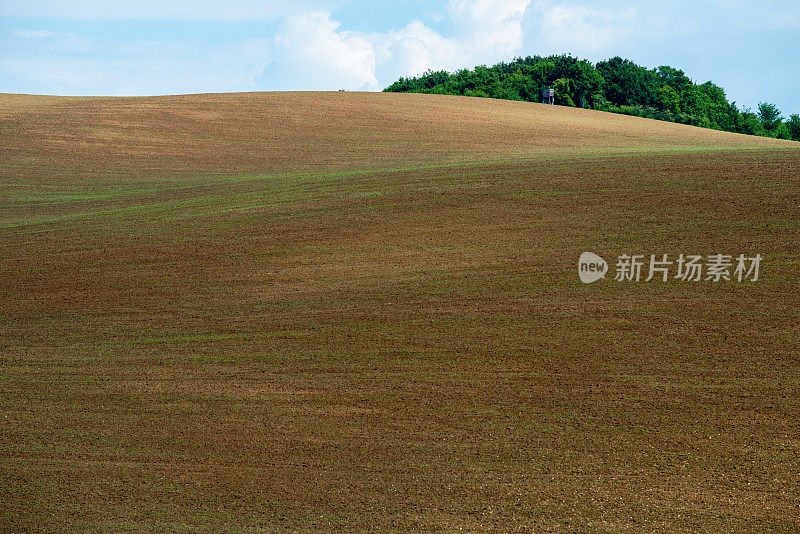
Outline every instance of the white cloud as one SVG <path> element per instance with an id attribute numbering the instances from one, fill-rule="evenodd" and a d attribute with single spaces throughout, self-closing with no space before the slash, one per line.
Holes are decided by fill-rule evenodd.
<path id="1" fill-rule="evenodd" d="M 628 43 L 641 28 L 636 22 L 636 10 L 632 8 L 623 9 L 615 6 L 602 7 L 538 1 L 529 8 L 525 18 L 525 47 L 540 55 L 570 52 L 575 54 L 597 58 L 607 55 L 616 55 L 615 50 L 624 43 Z M 651 33 L 656 29 L 650 26 Z"/>
<path id="2" fill-rule="evenodd" d="M 401 76 L 418 75 L 429 69 L 443 69 L 452 70 L 462 65 L 458 56 L 466 57 L 466 51 L 462 50 L 458 41 L 451 38 L 446 38 L 425 25 L 421 21 L 415 20 L 402 29 L 390 31 L 386 34 L 374 34 L 371 38 L 376 51 L 378 66 L 378 76 L 384 83 L 392 81 Z"/>
<path id="3" fill-rule="evenodd" d="M 91 50 L 91 46 L 88 40 L 74 33 L 55 32 L 47 30 L 14 30 L 12 35 L 35 49 L 63 54 L 64 53 L 84 53 Z"/>
<path id="4" fill-rule="evenodd" d="M 329 13 L 315 12 L 290 18 L 275 39 L 275 61 L 265 72 L 264 81 L 272 89 L 299 89 L 318 90 L 339 88 L 360 90 L 375 89 L 378 83 L 375 73 L 375 53 L 372 45 L 362 33 L 337 30 L 341 23 L 331 20 Z"/>
<path id="5" fill-rule="evenodd" d="M 523 33 L 521 23 L 525 12 L 531 0 L 450 0 L 447 6 L 447 12 L 462 41 L 476 51 L 483 50 L 499 59 L 517 52 L 522 44 Z"/>
<path id="6" fill-rule="evenodd" d="M 401 29 L 380 33 L 342 31 L 329 13 L 317 12 L 290 18 L 276 38 L 275 62 L 266 69 L 262 78 L 265 87 L 272 89 L 338 89 L 375 90 L 387 85 L 400 76 L 418 75 L 429 69 L 453 70 L 481 63 L 493 63 L 510 58 L 519 51 L 522 43 L 522 17 L 530 0 L 451 0 L 447 6 L 447 12 L 455 31 L 454 37 L 445 37 L 418 20 L 414 20 Z"/>
<path id="7" fill-rule="evenodd" d="M 16 36 L 21 37 L 25 39 L 39 39 L 54 38 L 59 38 L 74 34 L 69 34 L 54 32 L 47 30 L 17 30 L 12 33 Z"/>

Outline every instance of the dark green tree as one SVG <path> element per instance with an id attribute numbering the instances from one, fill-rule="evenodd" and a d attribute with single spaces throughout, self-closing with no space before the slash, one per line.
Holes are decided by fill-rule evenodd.
<path id="1" fill-rule="evenodd" d="M 763 123 L 759 117 L 748 109 L 746 109 L 741 113 L 739 114 L 736 127 L 736 131 L 747 134 L 752 135 L 766 136 L 768 133 L 764 127 Z"/>
<path id="2" fill-rule="evenodd" d="M 451 73 L 443 71 L 428 71 L 418 77 L 402 78 L 387 87 L 385 91 L 462 95 L 539 102 L 543 87 L 552 86 L 555 90 L 555 102 L 560 105 L 585 107 L 649 118 L 756 135 L 762 135 L 800 140 L 800 116 L 794 114 L 785 124 L 778 108 L 770 103 L 760 103 L 757 114 L 745 109 L 740 111 L 735 104 L 728 101 L 723 89 L 710 81 L 697 85 L 680 69 L 664 65 L 654 69 L 643 67 L 619 56 L 594 64 L 567 54 L 546 57 L 530 56 L 496 64 L 492 67 L 480 66 Z"/>
<path id="3" fill-rule="evenodd" d="M 559 105 L 563 105 L 571 107 L 575 107 L 575 103 L 572 97 L 572 92 L 571 81 L 567 78 L 560 78 L 554 81 L 553 85 L 555 96 L 555 103 Z"/>
<path id="4" fill-rule="evenodd" d="M 787 122 L 787 126 L 789 130 L 791 138 L 796 141 L 800 141 L 800 114 L 792 114 Z"/>
<path id="5" fill-rule="evenodd" d="M 790 131 L 786 123 L 782 122 L 778 127 L 776 127 L 773 133 L 774 137 L 779 139 L 790 140 L 792 139 Z"/>
<path id="6" fill-rule="evenodd" d="M 760 102 L 758 106 L 758 115 L 767 131 L 772 132 L 780 125 L 783 120 L 780 110 L 773 104 L 765 102 Z"/>
<path id="7" fill-rule="evenodd" d="M 661 109 L 675 113 L 679 113 L 681 110 L 681 97 L 673 87 L 669 85 L 663 85 L 658 91 L 657 103 Z"/>
<path id="8" fill-rule="evenodd" d="M 630 105 L 649 106 L 655 103 L 658 86 L 658 80 L 654 72 L 639 66 L 628 60 L 617 56 L 606 61 L 599 62 L 596 67 L 603 80 L 602 87 L 605 99 L 610 103 L 616 106 Z"/>
<path id="9" fill-rule="evenodd" d="M 693 85 L 692 81 L 688 78 L 682 70 L 667 66 L 661 66 L 657 68 L 658 77 L 663 83 L 672 87 L 679 94 L 689 87 Z"/>

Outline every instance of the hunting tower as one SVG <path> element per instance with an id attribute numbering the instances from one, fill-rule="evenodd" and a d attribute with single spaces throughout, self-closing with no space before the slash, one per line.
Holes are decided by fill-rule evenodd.
<path id="1" fill-rule="evenodd" d="M 542 91 L 542 103 L 547 104 L 554 104 L 554 88 L 549 86 L 545 86 Z"/>

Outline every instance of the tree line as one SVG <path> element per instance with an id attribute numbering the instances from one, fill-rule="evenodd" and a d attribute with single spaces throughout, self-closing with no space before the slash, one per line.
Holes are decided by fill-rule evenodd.
<path id="1" fill-rule="evenodd" d="M 480 66 L 451 73 L 444 71 L 429 71 L 418 77 L 401 78 L 383 91 L 458 95 L 540 102 L 543 87 L 554 87 L 555 104 L 588 108 L 753 135 L 800 140 L 800 115 L 794 113 L 787 120 L 773 103 L 760 102 L 756 111 L 745 108 L 740 110 L 734 102 L 729 102 L 723 89 L 711 82 L 696 84 L 681 70 L 666 66 L 650 69 L 636 64 L 629 60 L 616 57 L 595 64 L 566 54 L 546 57 L 534 56 L 519 58 L 490 67 Z"/>

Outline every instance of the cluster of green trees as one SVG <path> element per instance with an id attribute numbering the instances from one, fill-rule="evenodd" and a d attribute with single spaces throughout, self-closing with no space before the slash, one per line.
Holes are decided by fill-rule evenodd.
<path id="1" fill-rule="evenodd" d="M 565 54 L 556 56 L 519 58 L 490 67 L 482 66 L 450 73 L 443 71 L 429 71 L 419 77 L 401 78 L 383 91 L 390 92 L 410 92 L 485 97 L 536 102 L 541 100 L 542 89 L 547 86 L 554 87 L 556 104 L 589 108 L 754 135 L 800 140 L 800 115 L 794 114 L 787 121 L 775 105 L 761 102 L 756 113 L 747 108 L 739 110 L 734 102 L 728 102 L 724 90 L 710 81 L 699 85 L 688 78 L 683 71 L 667 66 L 650 69 L 618 57 L 594 64 Z"/>

